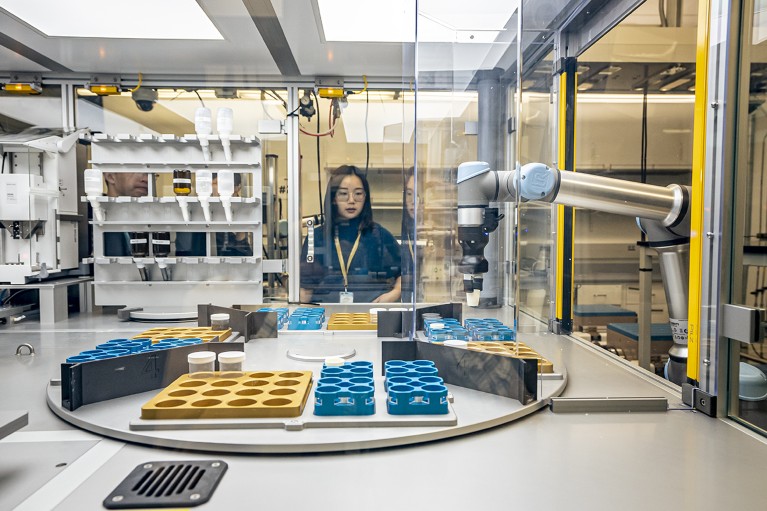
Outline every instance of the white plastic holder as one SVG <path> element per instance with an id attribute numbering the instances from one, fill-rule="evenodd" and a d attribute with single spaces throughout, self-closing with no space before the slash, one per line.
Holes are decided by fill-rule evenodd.
<path id="1" fill-rule="evenodd" d="M 210 203 L 209 198 L 205 197 L 199 197 L 199 201 L 201 205 L 205 221 L 208 225 L 211 221 L 211 216 Z"/>
<path id="2" fill-rule="evenodd" d="M 198 136 L 203 154 L 203 158 L 205 162 L 210 162 L 211 156 L 209 147 L 209 143 L 208 139 L 206 135 Z"/>
<path id="3" fill-rule="evenodd" d="M 217 125 L 219 136 L 225 156 L 225 160 L 227 163 L 231 163 L 232 159 L 230 140 L 231 134 L 233 130 L 233 111 L 231 108 L 223 107 L 218 109 L 217 116 Z"/>
<path id="4" fill-rule="evenodd" d="M 212 194 L 212 172 L 207 169 L 199 169 L 196 174 L 196 190 L 198 198 L 203 210 L 205 221 L 209 224 L 211 220 L 210 211 L 210 198 Z"/>
<path id="5" fill-rule="evenodd" d="M 149 280 L 147 271 L 146 266 L 146 261 L 153 262 L 152 258 L 133 258 L 135 264 L 140 276 L 141 281 L 145 281 Z"/>
<path id="6" fill-rule="evenodd" d="M 103 174 L 101 170 L 97 169 L 85 169 L 84 174 L 84 185 L 86 196 L 92 207 L 94 217 L 98 223 L 105 221 L 105 213 L 99 201 L 99 197 L 101 197 L 103 192 Z"/>
<path id="7" fill-rule="evenodd" d="M 209 141 L 208 138 L 212 132 L 212 115 L 210 109 L 202 107 L 197 109 L 195 113 L 195 130 L 202 150 L 205 163 L 210 161 Z"/>
<path id="8" fill-rule="evenodd" d="M 171 268 L 168 266 L 176 261 L 174 258 L 156 258 L 156 261 L 160 270 L 163 281 L 168 281 L 172 280 L 171 273 Z"/>
<path id="9" fill-rule="evenodd" d="M 93 215 L 96 221 L 100 226 L 105 220 L 105 212 L 98 200 L 98 196 L 89 195 L 88 199 L 92 207 Z"/>
<path id="10" fill-rule="evenodd" d="M 177 196 L 176 198 L 178 202 L 181 209 L 182 215 L 184 222 L 190 222 L 190 215 L 188 203 L 188 196 Z"/>
<path id="11" fill-rule="evenodd" d="M 221 201 L 223 206 L 227 222 L 231 224 L 233 216 L 232 217 L 231 197 L 221 197 Z"/>

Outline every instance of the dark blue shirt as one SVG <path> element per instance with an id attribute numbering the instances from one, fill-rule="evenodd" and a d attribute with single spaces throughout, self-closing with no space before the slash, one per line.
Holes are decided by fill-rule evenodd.
<path id="1" fill-rule="evenodd" d="M 359 231 L 359 219 L 353 219 L 347 222 L 338 222 L 336 226 L 339 242 L 345 263 L 349 265 L 347 290 L 354 294 L 354 302 L 371 302 L 376 298 L 392 289 L 397 278 L 401 273 L 400 267 L 401 261 L 399 245 L 391 233 L 379 224 L 374 223 L 372 227 L 362 232 Z M 300 287 L 312 290 L 312 302 L 340 302 L 340 293 L 344 291 L 344 281 L 334 239 L 326 240 L 324 227 L 316 227 L 314 231 L 314 252 L 315 258 L 313 263 L 306 263 L 308 248 L 307 240 L 304 240 L 301 256 L 301 276 Z M 350 264 L 348 259 L 359 232 L 360 238 L 358 248 Z"/>

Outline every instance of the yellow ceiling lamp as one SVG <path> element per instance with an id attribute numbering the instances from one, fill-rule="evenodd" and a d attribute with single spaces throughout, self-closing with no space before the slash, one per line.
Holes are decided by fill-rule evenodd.
<path id="1" fill-rule="evenodd" d="M 92 76 L 86 86 L 87 89 L 99 96 L 119 95 L 121 92 L 121 85 L 120 87 L 121 80 L 120 76 Z"/>
<path id="2" fill-rule="evenodd" d="M 31 82 L 17 82 L 13 83 L 7 83 L 2 87 L 6 92 L 23 95 L 36 95 L 42 93 L 42 87 L 39 83 Z"/>
<path id="3" fill-rule="evenodd" d="M 100 96 L 117 95 L 121 93 L 120 86 L 113 84 L 89 84 L 87 87 L 90 91 Z"/>

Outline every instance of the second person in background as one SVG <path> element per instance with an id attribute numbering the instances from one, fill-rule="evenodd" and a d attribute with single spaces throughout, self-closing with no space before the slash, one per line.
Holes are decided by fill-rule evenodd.
<path id="1" fill-rule="evenodd" d="M 328 182 L 325 198 L 325 220 L 322 226 L 314 228 L 313 261 L 306 261 L 309 250 L 309 239 L 304 240 L 301 256 L 301 301 L 305 302 L 378 303 L 399 301 L 401 292 L 400 248 L 392 234 L 373 220 L 369 185 L 365 177 L 356 166 L 343 165 L 333 171 Z"/>

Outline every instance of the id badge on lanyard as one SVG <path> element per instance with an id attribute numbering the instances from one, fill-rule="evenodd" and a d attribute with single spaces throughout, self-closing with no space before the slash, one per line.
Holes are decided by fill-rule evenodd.
<path id="1" fill-rule="evenodd" d="M 335 237 L 335 244 L 338 257 L 344 282 L 344 291 L 339 293 L 339 303 L 354 303 L 354 296 L 353 292 L 348 292 L 348 272 L 351 267 L 352 261 L 358 248 L 361 235 L 359 231 L 358 234 L 349 256 L 348 262 L 344 260 L 338 236 Z"/>

